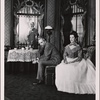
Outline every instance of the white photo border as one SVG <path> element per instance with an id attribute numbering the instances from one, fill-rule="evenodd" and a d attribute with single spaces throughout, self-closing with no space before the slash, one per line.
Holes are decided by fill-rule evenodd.
<path id="1" fill-rule="evenodd" d="M 4 100 L 4 33 L 5 25 L 4 27 L 5 19 L 4 21 L 5 17 L 5 12 L 4 14 L 5 10 L 5 0 L 0 0 L 0 27 L 1 25 L 0 30 L 1 34 L 0 35 L 0 39 L 1 37 L 0 42 L 0 100 Z M 100 73 L 100 67 L 99 69 L 100 65 L 100 58 L 99 60 L 100 54 L 100 38 L 99 40 L 100 36 L 99 33 L 100 35 L 100 30 L 99 26 L 100 28 L 99 22 L 100 24 L 99 17 L 100 17 L 99 14 L 100 11 L 98 10 L 100 9 L 99 5 L 99 3 L 100 5 L 99 0 L 96 0 L 96 100 L 100 100 L 100 94 L 99 96 L 100 92 L 99 93 L 100 88 L 99 90 L 100 86 L 99 88 L 100 85 L 99 80 L 100 82 L 99 78 L 100 74 L 99 71 Z"/>

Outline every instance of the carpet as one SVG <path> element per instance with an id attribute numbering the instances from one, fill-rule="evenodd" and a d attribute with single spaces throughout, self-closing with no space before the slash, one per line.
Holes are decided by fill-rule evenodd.
<path id="1" fill-rule="evenodd" d="M 51 86 L 43 84 L 41 85 L 32 85 L 33 81 L 34 82 L 36 75 L 37 74 L 27 74 L 20 73 L 16 74 L 6 74 L 5 77 L 5 97 L 8 97 L 4 100 L 95 100 L 95 95 L 78 95 L 66 93 L 57 91 L 56 87 L 55 86 Z"/>

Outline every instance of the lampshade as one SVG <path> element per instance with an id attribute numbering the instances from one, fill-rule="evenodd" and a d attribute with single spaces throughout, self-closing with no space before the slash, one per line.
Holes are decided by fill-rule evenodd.
<path id="1" fill-rule="evenodd" d="M 51 29 L 50 30 L 54 29 L 50 26 L 46 26 L 45 29 L 47 30 Z"/>

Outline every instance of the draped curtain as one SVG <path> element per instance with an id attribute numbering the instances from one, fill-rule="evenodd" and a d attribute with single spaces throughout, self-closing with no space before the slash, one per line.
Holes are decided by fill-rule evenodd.
<path id="1" fill-rule="evenodd" d="M 95 16 L 95 8 L 96 10 L 95 5 L 96 0 L 88 0 L 88 13 L 87 11 L 88 16 L 87 21 L 88 21 L 87 26 L 87 34 L 88 32 L 87 37 L 87 45 L 91 45 L 96 44 L 92 41 L 95 41 L 95 37 L 96 33 L 95 32 L 95 28 L 96 24 L 94 23 L 96 22 L 95 19 L 96 21 Z"/>
<path id="2" fill-rule="evenodd" d="M 95 34 L 95 0 L 77 0 L 77 6 L 82 7 L 84 11 L 84 13 L 82 17 L 82 23 L 84 28 L 84 32 L 83 35 L 84 33 L 84 37 L 83 41 L 85 44 L 83 45 L 87 46 L 95 44 L 93 43 L 95 36 L 96 32 Z"/>
<path id="3" fill-rule="evenodd" d="M 84 12 L 83 13 L 79 20 L 78 20 L 79 23 L 76 24 L 80 24 L 77 27 L 80 27 L 83 26 L 83 29 L 82 30 L 79 30 L 80 32 L 83 31 L 82 35 L 83 34 L 83 36 L 82 39 L 80 39 L 82 41 L 82 44 L 84 48 L 84 46 L 91 45 L 92 44 L 92 41 L 95 36 L 95 0 L 62 0 L 62 3 L 61 3 L 61 16 L 62 16 L 62 20 L 61 20 L 62 21 L 61 23 L 63 24 L 62 26 L 63 26 L 63 29 L 64 29 L 65 18 L 68 20 L 67 23 L 68 23 L 68 21 L 71 21 L 71 19 L 68 20 L 69 16 L 68 16 L 68 13 L 70 15 L 70 19 L 72 17 L 71 14 L 72 14 L 71 9 L 70 7 L 71 5 L 76 5 L 78 8 L 82 8 Z M 71 28 L 69 28 L 69 26 L 71 27 L 71 25 L 68 24 L 66 24 L 67 26 L 65 27 L 65 31 L 64 30 L 62 31 L 64 35 L 64 32 L 65 32 L 65 34 L 68 34 L 68 32 L 70 32 Z M 74 23 L 74 26 L 72 26 L 72 29 L 74 29 L 75 30 L 75 23 Z M 64 18 L 65 15 L 64 14 L 66 14 L 66 17 Z M 68 27 L 68 30 L 67 27 Z M 66 11 L 66 12 L 65 11 Z M 74 18 L 74 17 L 73 18 Z M 63 19 L 64 19 L 64 20 Z M 74 21 L 74 20 L 73 20 Z M 72 22 L 73 23 L 73 22 Z M 62 29 L 62 28 L 61 28 Z M 70 29 L 70 30 L 69 29 Z M 65 37 L 65 36 L 64 36 Z M 63 40 L 64 41 L 64 40 Z M 68 41 L 68 40 L 67 41 Z M 66 44 L 65 45 L 66 45 Z"/>

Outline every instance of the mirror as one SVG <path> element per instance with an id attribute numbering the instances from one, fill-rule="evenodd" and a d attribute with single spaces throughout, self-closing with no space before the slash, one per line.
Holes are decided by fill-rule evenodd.
<path id="1" fill-rule="evenodd" d="M 15 41 L 15 46 L 18 45 L 22 44 L 24 45 L 28 44 L 26 45 L 35 45 L 35 42 L 37 42 L 37 38 L 39 35 L 43 35 L 43 22 L 44 12 L 44 8 L 42 4 L 34 2 L 31 0 L 25 0 L 27 1 L 23 1 L 21 4 L 17 5 L 16 9 L 14 13 L 15 19 L 14 27 Z M 31 24 L 34 23 L 34 25 Z"/>

